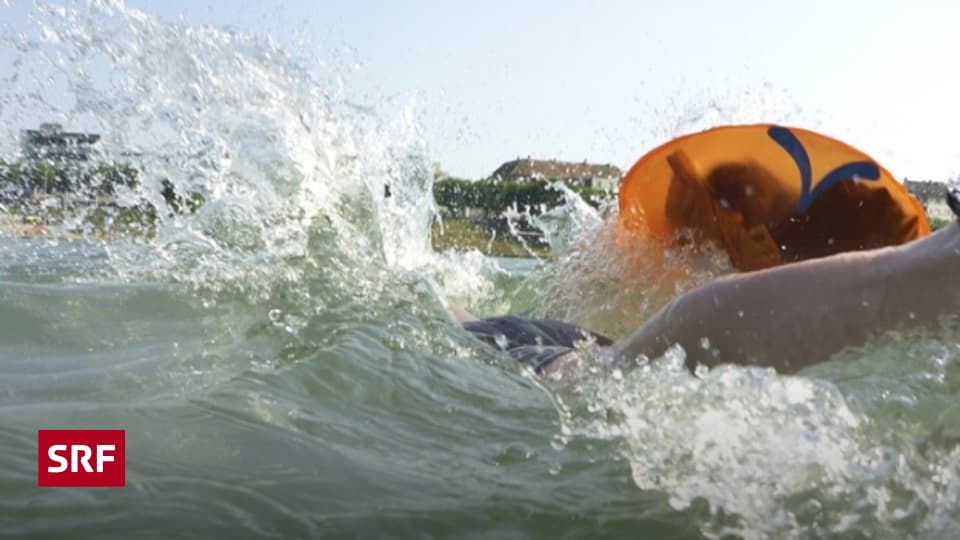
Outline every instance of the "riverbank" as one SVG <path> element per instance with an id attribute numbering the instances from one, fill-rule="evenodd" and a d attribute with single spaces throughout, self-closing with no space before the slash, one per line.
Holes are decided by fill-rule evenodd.
<path id="1" fill-rule="evenodd" d="M 12 214 L 0 213 L 0 236 L 19 237 L 36 236 L 45 235 L 48 231 L 47 226 L 42 223 L 25 220 L 20 215 Z"/>
<path id="2" fill-rule="evenodd" d="M 442 223 L 435 221 L 431 231 L 431 243 L 434 250 L 439 252 L 451 250 L 460 251 L 476 250 L 488 256 L 505 257 L 521 257 L 544 256 L 549 255 L 549 248 L 529 241 L 526 246 L 514 237 L 502 234 L 476 223 L 464 220 L 447 218 Z"/>

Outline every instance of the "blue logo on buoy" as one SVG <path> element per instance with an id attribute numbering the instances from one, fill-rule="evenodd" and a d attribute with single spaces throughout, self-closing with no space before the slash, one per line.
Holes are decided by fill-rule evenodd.
<path id="1" fill-rule="evenodd" d="M 821 193 L 834 184 L 843 181 L 856 179 L 871 180 L 878 180 L 880 176 L 879 168 L 874 162 L 866 161 L 850 162 L 837 167 L 822 178 L 815 188 L 811 190 L 812 178 L 811 166 L 808 154 L 799 139 L 787 128 L 777 126 L 773 126 L 768 129 L 768 135 L 783 148 L 791 156 L 798 168 L 801 179 L 801 195 L 798 206 L 799 211 L 803 213 L 808 209 Z"/>

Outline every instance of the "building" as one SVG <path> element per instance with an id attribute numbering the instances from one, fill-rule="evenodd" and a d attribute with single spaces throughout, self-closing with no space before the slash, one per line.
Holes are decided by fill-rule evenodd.
<path id="1" fill-rule="evenodd" d="M 574 185 L 599 188 L 608 191 L 617 191 L 623 173 L 618 167 L 608 164 L 600 165 L 596 164 L 565 162 L 554 160 L 518 159 L 504 163 L 493 172 L 492 177 L 505 180 L 520 181 L 542 180 L 551 181 L 561 181 Z"/>
<path id="2" fill-rule="evenodd" d="M 26 159 L 47 159 L 55 161 L 88 161 L 96 149 L 96 145 L 100 139 L 101 135 L 75 132 L 65 132 L 59 123 L 43 123 L 37 130 L 21 130 L 21 147 L 23 155 Z"/>
<path id="3" fill-rule="evenodd" d="M 947 190 L 948 186 L 944 183 L 933 181 L 917 181 L 905 180 L 904 185 L 920 202 L 923 206 L 929 218 L 934 218 L 948 220 L 953 220 L 953 215 L 946 203 L 944 195 Z"/>

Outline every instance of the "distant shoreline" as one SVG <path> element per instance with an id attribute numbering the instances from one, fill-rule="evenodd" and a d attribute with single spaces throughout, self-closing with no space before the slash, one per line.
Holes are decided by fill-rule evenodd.
<path id="1" fill-rule="evenodd" d="M 0 237 L 32 237 L 46 235 L 49 231 L 48 227 L 44 224 L 40 223 L 25 223 L 21 215 L 11 214 L 0 214 Z"/>
<path id="2" fill-rule="evenodd" d="M 476 222 L 463 219 L 447 217 L 440 222 L 435 220 L 431 228 L 431 241 L 432 247 L 437 253 L 451 250 L 460 252 L 474 250 L 488 256 L 505 257 L 523 257 L 527 258 L 547 256 L 550 252 L 549 247 L 533 242 L 527 242 L 526 248 L 521 241 L 511 235 L 497 234 L 495 230 Z"/>

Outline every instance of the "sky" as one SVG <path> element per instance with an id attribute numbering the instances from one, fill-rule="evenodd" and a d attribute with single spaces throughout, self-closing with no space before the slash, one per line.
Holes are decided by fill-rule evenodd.
<path id="1" fill-rule="evenodd" d="M 800 2 L 738 1 L 614 1 L 530 0 L 440 1 L 288 0 L 280 2 L 129 0 L 127 5 L 175 24 L 223 26 L 266 34 L 310 63 L 309 69 L 338 75 L 351 101 L 385 109 L 395 103 L 414 103 L 431 158 L 453 175 L 474 178 L 486 176 L 504 161 L 524 156 L 610 163 L 626 168 L 652 147 L 682 133 L 724 123 L 769 121 L 809 127 L 845 140 L 872 155 L 899 177 L 945 180 L 960 176 L 960 142 L 953 134 L 960 123 L 960 79 L 953 70 L 960 52 L 960 3 L 945 1 L 912 2 L 815 0 Z"/>

